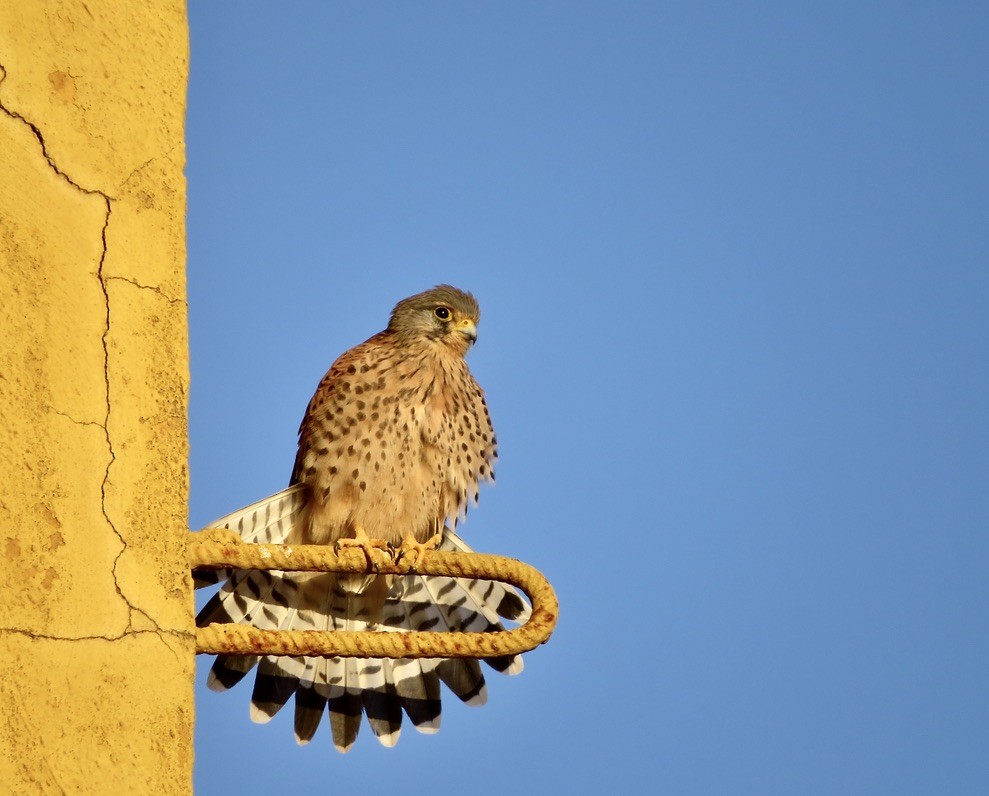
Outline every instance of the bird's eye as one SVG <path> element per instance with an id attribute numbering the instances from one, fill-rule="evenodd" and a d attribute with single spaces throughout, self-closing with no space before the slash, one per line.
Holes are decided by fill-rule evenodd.
<path id="1" fill-rule="evenodd" d="M 435 309 L 435 316 L 441 320 L 446 321 L 450 319 L 451 315 L 450 309 L 444 306 L 440 306 Z"/>

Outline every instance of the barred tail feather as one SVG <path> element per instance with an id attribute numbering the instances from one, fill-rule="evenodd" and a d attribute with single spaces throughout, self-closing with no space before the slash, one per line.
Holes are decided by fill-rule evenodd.
<path id="1" fill-rule="evenodd" d="M 229 529 L 239 534 L 245 542 L 257 544 L 282 544 L 288 542 L 298 522 L 304 514 L 306 502 L 306 489 L 297 484 L 217 520 L 206 526 L 211 529 Z M 196 589 L 208 586 L 229 578 L 233 570 L 199 571 L 193 575 Z"/>
<path id="2" fill-rule="evenodd" d="M 427 734 L 434 734 L 440 729 L 441 703 L 439 679 L 435 671 L 437 663 L 431 660 L 409 659 L 391 660 L 393 679 L 402 708 L 417 731 Z"/>
<path id="3" fill-rule="evenodd" d="M 373 659 L 217 655 L 206 683 L 213 690 L 228 690 L 257 667 L 251 702 L 251 720 L 265 724 L 295 695 L 295 735 L 299 744 L 309 743 L 327 711 L 334 747 L 344 753 L 354 745 L 364 715 L 377 739 L 386 747 L 398 742 L 404 713 L 420 733 L 435 734 L 441 724 L 441 681 L 466 704 L 481 705 L 487 700 L 487 689 L 479 662 L 472 659 Z M 370 587 L 358 595 L 344 588 L 334 574 L 227 570 L 225 582 L 196 618 L 200 626 L 215 622 L 238 622 L 265 629 L 488 632 L 503 629 L 502 620 L 527 621 L 531 608 L 512 587 L 473 579 L 415 575 L 373 577 Z M 278 544 L 297 541 L 301 524 L 306 521 L 305 489 L 296 485 L 215 522 L 210 527 L 230 528 L 249 542 Z M 498 671 L 512 675 L 522 670 L 522 656 L 505 656 L 484 661 Z M 470 552 L 470 548 L 447 527 L 440 549 Z"/>

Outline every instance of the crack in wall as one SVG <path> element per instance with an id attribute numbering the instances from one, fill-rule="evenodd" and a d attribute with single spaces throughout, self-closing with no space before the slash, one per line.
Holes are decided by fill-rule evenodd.
<path id="1" fill-rule="evenodd" d="M 152 635 L 159 637 L 168 647 L 168 639 L 172 638 L 182 641 L 187 641 L 196 635 L 191 632 L 158 628 L 153 630 L 128 630 L 123 633 L 115 635 L 95 634 L 79 636 L 68 636 L 40 633 L 30 629 L 18 627 L 0 627 L 0 634 L 7 633 L 18 635 L 34 640 L 68 642 L 104 641 L 109 642 L 119 641 L 128 636 Z"/>
<path id="2" fill-rule="evenodd" d="M 74 424 L 82 426 L 92 426 L 105 431 L 105 428 L 103 424 L 95 421 L 88 421 L 78 420 L 67 413 L 60 410 L 48 404 L 48 410 L 52 413 L 58 415 L 67 419 Z"/>
<path id="3" fill-rule="evenodd" d="M 109 204 L 110 196 L 98 190 L 86 188 L 71 178 L 67 173 L 60 169 L 48 151 L 43 135 L 39 127 L 21 114 L 6 107 L 0 95 L 0 110 L 8 116 L 22 123 L 32 131 L 41 148 L 42 154 L 54 172 L 75 188 L 85 194 L 102 196 Z M 0 92 L 8 74 L 5 66 L 0 63 Z"/>
<path id="4" fill-rule="evenodd" d="M 133 169 L 128 175 L 120 184 L 121 189 L 125 188 L 132 180 L 152 163 L 161 158 L 167 158 L 171 156 L 175 150 L 179 148 L 179 145 L 174 145 L 163 153 L 153 156 L 145 161 L 140 165 Z"/>
<path id="5" fill-rule="evenodd" d="M 166 632 L 151 615 L 131 602 L 121 587 L 117 570 L 128 544 L 112 520 L 107 510 L 107 489 L 110 479 L 110 467 L 117 461 L 109 429 L 111 406 L 111 392 L 109 338 L 111 319 L 110 301 L 107 283 L 110 279 L 120 279 L 157 292 L 170 301 L 179 301 L 170 299 L 157 288 L 144 286 L 123 277 L 105 277 L 103 271 L 108 251 L 107 236 L 110 221 L 113 197 L 101 190 L 87 188 L 76 181 L 60 168 L 49 152 L 41 129 L 23 115 L 6 107 L 0 94 L 0 111 L 30 129 L 38 143 L 43 156 L 53 171 L 75 189 L 86 195 L 101 197 L 105 206 L 105 214 L 101 234 L 102 249 L 96 274 L 105 303 L 105 316 L 104 329 L 101 339 L 104 357 L 104 376 L 106 395 L 106 411 L 103 424 L 91 423 L 103 429 L 110 457 L 106 467 L 101 485 L 101 511 L 107 524 L 120 542 L 121 548 L 114 559 L 111 571 L 116 592 L 128 609 L 128 619 L 124 635 L 129 633 Z M 142 616 L 154 627 L 153 631 L 135 629 L 134 622 L 135 614 Z M 8 75 L 6 67 L 0 63 L 0 92 Z M 63 416 L 73 420 L 69 415 L 59 412 Z"/>
<path id="6" fill-rule="evenodd" d="M 184 300 L 172 297 L 168 295 L 159 287 L 152 285 L 145 285 L 133 279 L 126 277 L 115 275 L 104 278 L 107 281 L 116 280 L 128 283 L 140 289 L 151 291 L 159 295 L 171 304 L 185 304 Z"/>
<path id="7" fill-rule="evenodd" d="M 118 567 L 129 546 L 122 533 L 118 530 L 107 509 L 107 488 L 110 481 L 110 470 L 116 459 L 116 453 L 114 449 L 110 432 L 111 386 L 109 336 L 111 328 L 111 305 L 107 283 L 112 277 L 105 277 L 103 271 L 108 250 L 107 235 L 112 211 L 110 198 L 104 194 L 100 194 L 105 201 L 106 213 L 101 233 L 102 249 L 96 275 L 104 298 L 105 310 L 104 330 L 101 339 L 104 356 L 104 376 L 106 396 L 106 411 L 103 425 L 107 446 L 110 456 L 105 469 L 101 487 L 101 510 L 107 524 L 119 540 L 121 547 L 113 561 L 112 572 L 115 590 L 128 609 L 128 620 L 125 633 L 137 633 L 134 624 L 135 614 L 142 616 L 159 633 L 164 632 L 153 616 L 132 602 L 124 592 L 118 577 Z"/>

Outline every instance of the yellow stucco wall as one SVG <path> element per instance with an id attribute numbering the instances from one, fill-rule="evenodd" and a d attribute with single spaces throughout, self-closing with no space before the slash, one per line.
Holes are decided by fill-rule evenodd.
<path id="1" fill-rule="evenodd" d="M 181 0 L 146 2 L 32 0 L 0 3 L 0 642 L 0 788 L 5 793 L 186 793 L 191 792 L 194 649 L 191 585 L 184 562 L 187 502 L 187 422 L 188 371 L 184 231 L 184 121 L 189 49 L 185 5 Z"/>

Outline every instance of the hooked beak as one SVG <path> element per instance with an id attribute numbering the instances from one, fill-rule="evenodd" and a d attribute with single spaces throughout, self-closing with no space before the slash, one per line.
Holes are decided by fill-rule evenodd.
<path id="1" fill-rule="evenodd" d="M 466 318 L 459 321 L 456 329 L 472 343 L 476 342 L 477 336 L 477 331 L 476 324 L 470 318 Z"/>

